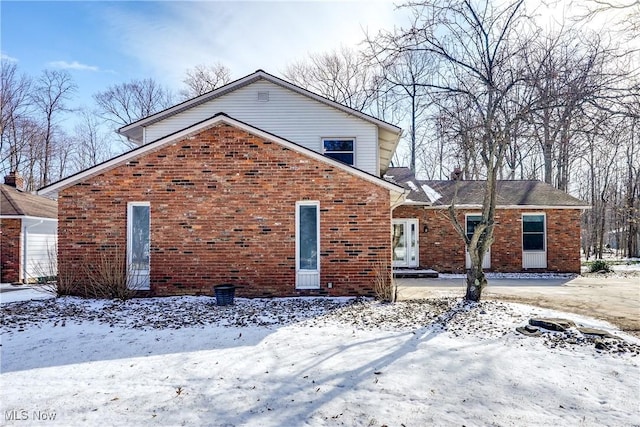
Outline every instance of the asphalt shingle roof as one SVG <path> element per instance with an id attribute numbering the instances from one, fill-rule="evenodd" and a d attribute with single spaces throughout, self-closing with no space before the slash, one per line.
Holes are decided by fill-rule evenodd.
<path id="1" fill-rule="evenodd" d="M 483 196 L 485 181 L 445 180 L 417 180 L 408 168 L 390 168 L 385 177 L 390 180 L 412 191 L 407 198 L 409 203 L 423 204 L 436 206 L 449 205 L 455 195 L 457 205 L 481 205 Z M 556 206 L 581 208 L 588 207 L 587 203 L 549 185 L 537 180 L 500 180 L 497 184 L 497 206 Z M 457 185 L 457 196 L 455 194 Z"/>
<path id="2" fill-rule="evenodd" d="M 57 202 L 53 200 L 16 189 L 17 188 L 4 184 L 0 184 L 0 215 L 4 216 L 8 215 L 25 216 L 29 216 L 43 218 L 50 218 L 57 219 Z"/>

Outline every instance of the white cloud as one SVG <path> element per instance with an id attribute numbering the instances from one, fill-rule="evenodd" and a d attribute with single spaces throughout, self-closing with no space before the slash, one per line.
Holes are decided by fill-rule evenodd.
<path id="1" fill-rule="evenodd" d="M 292 61 L 306 58 L 309 53 L 325 51 L 345 46 L 354 47 L 364 38 L 364 29 L 374 33 L 383 28 L 392 28 L 397 19 L 393 4 L 389 2 L 270 2 L 177 2 L 157 3 L 157 9 L 142 12 L 121 7 L 116 3 L 104 15 L 109 22 L 113 38 L 123 52 L 132 58 L 140 72 L 158 79 L 174 88 L 180 87 L 186 69 L 198 64 L 220 62 L 229 67 L 235 79 L 259 69 L 278 75 Z"/>
<path id="2" fill-rule="evenodd" d="M 85 71 L 93 71 L 95 72 L 100 71 L 99 67 L 90 65 L 83 64 L 77 61 L 68 62 L 63 60 L 58 61 L 50 61 L 47 65 L 51 67 L 63 69 Z"/>
<path id="3" fill-rule="evenodd" d="M 18 62 L 18 59 L 14 57 L 12 57 L 4 53 L 0 53 L 0 59 L 3 61 L 14 63 Z"/>

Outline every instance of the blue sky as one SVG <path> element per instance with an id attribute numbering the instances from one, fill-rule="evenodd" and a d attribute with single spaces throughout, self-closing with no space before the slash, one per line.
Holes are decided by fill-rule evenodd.
<path id="1" fill-rule="evenodd" d="M 382 28 L 391 28 L 403 20 L 390 1 L 343 1 L 339 2 L 297 1 L 226 2 L 216 1 L 199 2 L 191 1 L 52 1 L 44 2 L 3 0 L 0 4 L 1 22 L 0 46 L 3 58 L 16 62 L 20 71 L 35 77 L 44 69 L 67 69 L 79 87 L 74 106 L 90 106 L 92 94 L 114 84 L 137 78 L 151 77 L 176 91 L 181 88 L 184 71 L 192 66 L 220 61 L 231 69 L 233 78 L 239 78 L 260 68 L 278 75 L 291 61 L 303 59 L 311 52 L 320 52 L 344 46 L 354 46 L 363 39 L 364 30 L 375 32 Z"/>

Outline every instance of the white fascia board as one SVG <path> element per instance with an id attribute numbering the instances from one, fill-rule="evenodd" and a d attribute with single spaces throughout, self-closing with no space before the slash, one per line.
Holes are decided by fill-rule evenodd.
<path id="1" fill-rule="evenodd" d="M 0 215 L 0 219 L 29 219 L 41 221 L 53 221 L 57 222 L 58 220 L 57 218 L 43 217 L 38 217 L 26 215 Z"/>
<path id="2" fill-rule="evenodd" d="M 406 199 L 403 205 L 418 206 L 427 206 L 431 207 L 432 206 L 430 203 L 423 201 L 417 201 L 409 199 Z"/>
<path id="3" fill-rule="evenodd" d="M 133 159 L 157 150 L 170 143 L 181 140 L 219 123 L 225 123 L 267 140 L 277 143 L 287 148 L 336 167 L 358 177 L 366 180 L 389 190 L 404 194 L 405 189 L 402 187 L 350 166 L 344 164 L 338 161 L 254 127 L 223 114 L 219 114 L 209 119 L 150 143 L 123 154 L 110 160 L 38 190 L 36 194 L 43 195 L 54 194 L 77 183 L 125 163 Z"/>

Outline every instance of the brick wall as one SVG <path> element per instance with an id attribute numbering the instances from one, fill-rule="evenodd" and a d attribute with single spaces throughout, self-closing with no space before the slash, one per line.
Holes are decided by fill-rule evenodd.
<path id="1" fill-rule="evenodd" d="M 59 268 L 76 269 L 103 253 L 126 247 L 126 221 L 127 201 L 149 201 L 151 206 L 151 293 L 157 295 L 194 294 L 210 294 L 214 284 L 229 283 L 244 286 L 236 292 L 240 296 L 260 296 L 317 294 L 344 295 L 372 295 L 377 261 L 390 259 L 390 200 L 388 191 L 344 171 L 228 125 L 218 125 L 187 139 L 166 146 L 62 191 L 59 196 Z M 321 247 L 321 291 L 295 291 L 295 203 L 302 200 L 320 201 Z M 327 282 L 333 282 L 333 288 L 327 289 Z M 388 265 L 384 274 L 391 275 Z"/>
<path id="2" fill-rule="evenodd" d="M 464 243 L 451 224 L 445 209 L 428 209 L 412 206 L 400 206 L 393 211 L 393 218 L 419 218 L 419 259 L 421 268 L 431 268 L 437 271 L 462 273 L 465 269 L 465 258 Z M 543 270 L 528 270 L 533 271 L 568 272 L 580 273 L 580 209 L 546 209 L 547 245 L 547 268 Z M 542 210 L 510 209 L 496 209 L 496 226 L 494 230 L 494 242 L 491 249 L 491 271 L 506 272 L 517 272 L 524 271 L 522 267 L 522 228 L 521 217 L 522 213 L 538 213 Z M 464 226 L 465 213 L 477 213 L 478 211 L 461 211 L 457 217 Z M 429 231 L 423 232 L 425 224 Z"/>
<path id="3" fill-rule="evenodd" d="M 12 283 L 19 282 L 21 277 L 20 265 L 21 243 L 21 219 L 0 219 L 0 234 L 1 276 L 0 281 L 4 283 Z"/>

